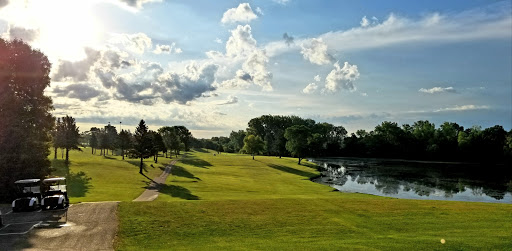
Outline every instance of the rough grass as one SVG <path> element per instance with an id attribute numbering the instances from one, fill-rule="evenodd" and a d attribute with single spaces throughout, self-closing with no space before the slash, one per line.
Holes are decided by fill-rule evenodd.
<path id="1" fill-rule="evenodd" d="M 171 249 L 194 250 L 198 249 L 233 250 L 298 250 L 383 249 L 406 250 L 442 249 L 493 250 L 512 250 L 512 205 L 502 204 L 438 201 L 405 200 L 358 194 L 332 192 L 332 188 L 311 182 L 309 178 L 318 174 L 312 167 L 296 165 L 296 159 L 257 156 L 254 162 L 250 156 L 193 152 L 176 165 L 161 194 L 156 202 L 128 202 L 120 204 L 120 229 L 116 248 L 122 250 L 166 250 Z"/>
<path id="2" fill-rule="evenodd" d="M 85 148 L 83 152 L 75 151 L 70 151 L 70 162 L 67 166 L 59 154 L 59 159 L 52 159 L 52 166 L 55 170 L 51 173 L 55 176 L 67 176 L 68 193 L 71 203 L 84 202 L 107 201 L 131 201 L 140 195 L 145 189 L 149 181 L 148 177 L 152 178 L 159 175 L 162 171 L 163 167 L 171 161 L 165 158 L 159 158 L 159 164 L 154 164 L 152 157 L 144 160 L 146 178 L 139 174 L 139 166 L 140 160 L 127 158 L 123 161 L 121 156 L 116 156 L 108 155 L 104 157 L 99 155 L 99 149 L 96 155 L 91 154 L 90 148 Z"/>

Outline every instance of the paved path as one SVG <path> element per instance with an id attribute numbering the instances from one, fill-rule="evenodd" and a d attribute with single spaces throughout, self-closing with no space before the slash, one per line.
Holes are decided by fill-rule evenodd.
<path id="1" fill-rule="evenodd" d="M 166 166 L 165 170 L 159 176 L 154 179 L 153 180 L 150 185 L 140 196 L 133 200 L 134 201 L 152 201 L 156 199 L 158 197 L 159 193 L 160 186 L 165 183 L 167 177 L 171 172 L 171 170 L 172 166 L 180 159 L 174 159 L 170 164 Z"/>
<path id="2" fill-rule="evenodd" d="M 6 229 L 0 230 L 0 250 L 113 250 L 113 241 L 116 235 L 118 227 L 117 210 L 118 202 L 102 202 L 100 203 L 86 203 L 74 204 L 68 209 L 67 220 L 66 224 L 48 224 L 48 214 L 52 215 L 58 212 L 38 212 L 14 213 L 7 215 L 7 224 L 12 224 L 7 228 L 16 226 L 20 230 Z M 12 233 L 16 232 L 20 234 L 1 235 L 7 231 Z M 29 227 L 33 229 L 26 233 L 22 233 L 24 229 Z M 39 220 L 40 224 L 34 224 L 30 225 L 34 219 Z"/>

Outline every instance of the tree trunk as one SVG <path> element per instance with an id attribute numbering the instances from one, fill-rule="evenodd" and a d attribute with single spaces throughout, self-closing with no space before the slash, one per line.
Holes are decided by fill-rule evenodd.
<path id="1" fill-rule="evenodd" d="M 155 156 L 155 161 L 154 159 L 155 163 L 158 163 L 158 151 Z"/>
<path id="2" fill-rule="evenodd" d="M 66 148 L 66 158 L 65 162 L 68 163 L 69 161 L 69 148 Z"/>
<path id="3" fill-rule="evenodd" d="M 58 148 L 56 147 L 54 147 L 54 159 L 57 159 L 57 152 Z"/>
<path id="4" fill-rule="evenodd" d="M 122 160 L 124 160 L 125 156 L 124 155 L 124 149 L 121 149 L 122 156 Z"/>
<path id="5" fill-rule="evenodd" d="M 142 174 L 143 174 L 143 158 L 141 155 L 141 157 L 140 161 L 141 159 L 140 164 L 140 169 L 139 173 Z"/>
<path id="6" fill-rule="evenodd" d="M 301 160 L 303 159 L 299 157 L 298 160 L 298 164 L 301 165 Z"/>
<path id="7" fill-rule="evenodd" d="M 252 154 L 252 158 L 254 161 L 254 154 Z"/>
<path id="8" fill-rule="evenodd" d="M 94 154 L 94 147 L 91 147 L 91 154 Z"/>
<path id="9" fill-rule="evenodd" d="M 64 157 L 64 150 L 65 149 L 61 148 L 61 159 L 65 158 Z"/>

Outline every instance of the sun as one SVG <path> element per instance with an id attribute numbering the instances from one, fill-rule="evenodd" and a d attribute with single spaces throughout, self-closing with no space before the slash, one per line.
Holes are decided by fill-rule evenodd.
<path id="1" fill-rule="evenodd" d="M 32 29 L 38 31 L 39 37 L 33 42 L 33 46 L 40 49 L 51 59 L 63 59 L 73 61 L 79 60 L 85 57 L 84 47 L 96 47 L 99 43 L 100 35 L 103 31 L 99 21 L 93 12 L 93 6 L 98 1 L 70 0 L 47 0 L 43 1 L 37 0 L 15 1 L 9 6 L 8 20 L 11 25 Z"/>

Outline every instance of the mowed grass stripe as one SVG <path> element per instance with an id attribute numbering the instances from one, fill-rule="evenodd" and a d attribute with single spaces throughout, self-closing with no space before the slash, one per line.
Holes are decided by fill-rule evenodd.
<path id="1" fill-rule="evenodd" d="M 295 159 L 257 156 L 254 162 L 250 156 L 193 152 L 177 165 L 176 173 L 168 178 L 166 190 L 155 202 L 143 203 L 120 203 L 120 231 L 116 246 L 119 250 L 164 250 L 168 249 L 185 250 L 196 249 L 275 250 L 378 249 L 409 249 L 479 249 L 512 250 L 512 205 L 503 204 L 436 201 L 406 200 L 359 194 L 332 192 L 332 188 L 311 182 L 308 178 L 318 174 L 313 168 L 297 165 Z M 440 243 L 443 238 L 446 244 Z"/>
<path id="2" fill-rule="evenodd" d="M 131 201 L 140 195 L 145 189 L 149 181 L 149 179 L 139 174 L 139 166 L 140 160 L 136 159 L 128 159 L 122 160 L 122 156 L 116 156 L 108 155 L 105 157 L 99 155 L 99 149 L 97 155 L 92 155 L 89 148 L 82 151 L 70 151 L 70 162 L 68 166 L 64 165 L 64 160 L 55 158 L 52 162 L 52 166 L 56 169 L 52 174 L 56 176 L 67 176 L 68 192 L 71 203 L 105 201 Z M 144 160 L 146 168 L 145 176 L 152 178 L 158 176 L 162 171 L 162 169 L 172 160 L 164 158 L 159 158 L 159 164 L 154 164 L 152 157 Z"/>

